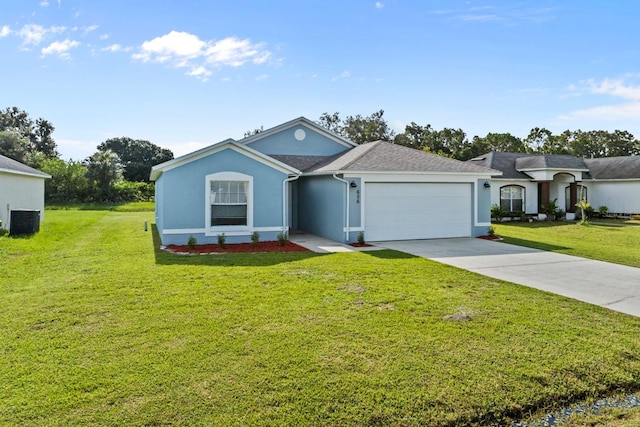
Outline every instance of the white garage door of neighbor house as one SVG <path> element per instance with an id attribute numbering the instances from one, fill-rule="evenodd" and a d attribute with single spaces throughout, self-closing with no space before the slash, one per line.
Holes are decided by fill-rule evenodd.
<path id="1" fill-rule="evenodd" d="M 471 184 L 449 183 L 365 183 L 365 238 L 370 241 L 401 240 L 460 237 L 470 237 L 472 212 L 471 193 Z"/>

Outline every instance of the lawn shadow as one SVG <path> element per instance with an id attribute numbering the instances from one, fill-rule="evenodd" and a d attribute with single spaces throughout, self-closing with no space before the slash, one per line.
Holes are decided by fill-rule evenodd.
<path id="1" fill-rule="evenodd" d="M 524 239 L 509 237 L 504 237 L 502 242 L 509 244 L 531 248 L 536 249 L 553 252 L 558 252 L 566 250 L 570 250 L 574 248 L 549 244 Z"/>
<path id="2" fill-rule="evenodd" d="M 418 256 L 403 252 L 395 250 L 389 249 L 382 249 L 384 250 L 366 251 L 361 251 L 361 253 L 382 259 L 404 259 L 419 258 Z"/>
<path id="3" fill-rule="evenodd" d="M 219 266 L 249 266 L 253 267 L 266 266 L 270 266 L 307 259 L 314 257 L 329 255 L 310 252 L 276 252 L 254 253 L 232 253 L 200 255 L 196 254 L 190 255 L 182 255 L 173 253 L 160 249 L 162 244 L 160 239 L 158 230 L 156 224 L 151 224 L 152 241 L 156 265 L 196 265 L 200 266 L 204 265 Z"/>

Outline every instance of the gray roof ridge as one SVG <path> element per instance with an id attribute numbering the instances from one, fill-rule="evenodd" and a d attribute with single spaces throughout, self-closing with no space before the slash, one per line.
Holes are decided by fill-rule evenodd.
<path id="1" fill-rule="evenodd" d="M 379 140 L 377 141 L 367 142 L 359 145 L 355 147 L 340 154 L 336 159 L 360 147 L 366 147 L 366 149 L 363 148 L 361 153 L 352 160 L 344 165 L 343 165 L 342 169 L 347 169 L 353 164 L 357 161 L 376 148 L 380 143 L 385 141 Z"/>

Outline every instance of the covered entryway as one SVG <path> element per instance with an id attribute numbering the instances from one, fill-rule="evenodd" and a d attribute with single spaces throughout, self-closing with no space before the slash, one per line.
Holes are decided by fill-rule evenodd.
<path id="1" fill-rule="evenodd" d="M 367 182 L 365 186 L 364 223 L 366 239 L 372 241 L 427 239 L 461 237 L 471 237 L 472 201 L 472 189 L 470 183 L 375 183 Z"/>

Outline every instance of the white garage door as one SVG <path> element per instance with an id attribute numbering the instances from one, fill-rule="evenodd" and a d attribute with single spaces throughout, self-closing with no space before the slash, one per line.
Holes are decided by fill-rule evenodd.
<path id="1" fill-rule="evenodd" d="M 471 193 L 471 184 L 429 183 L 365 183 L 365 238 L 370 241 L 401 240 L 460 237 L 470 237 L 472 212 Z"/>

